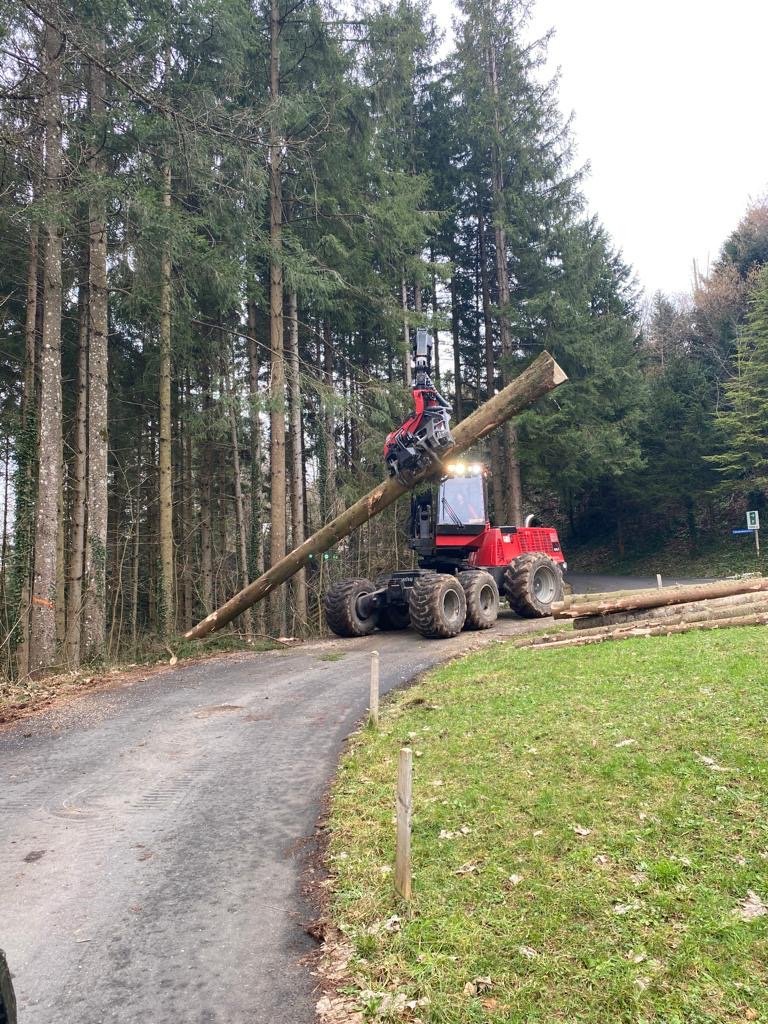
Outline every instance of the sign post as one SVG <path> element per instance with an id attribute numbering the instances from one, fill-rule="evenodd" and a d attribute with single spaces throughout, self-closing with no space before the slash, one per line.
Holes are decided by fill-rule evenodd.
<path id="1" fill-rule="evenodd" d="M 759 512 L 756 510 L 747 511 L 747 528 L 749 531 L 754 533 L 756 546 L 757 555 L 760 556 L 759 531 L 760 527 Z"/>

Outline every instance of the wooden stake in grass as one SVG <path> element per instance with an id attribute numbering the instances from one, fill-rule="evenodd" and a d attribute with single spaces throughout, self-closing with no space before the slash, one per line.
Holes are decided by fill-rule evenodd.
<path id="1" fill-rule="evenodd" d="M 397 832 L 396 839 L 395 886 L 397 891 L 404 900 L 410 900 L 412 891 L 411 862 L 412 791 L 412 752 L 410 748 L 405 747 L 400 749 L 398 768 L 396 811 Z"/>
<path id="2" fill-rule="evenodd" d="M 380 684 L 379 655 L 379 651 L 371 651 L 370 680 L 369 719 L 370 725 L 374 728 L 378 728 L 379 714 L 379 700 Z"/>

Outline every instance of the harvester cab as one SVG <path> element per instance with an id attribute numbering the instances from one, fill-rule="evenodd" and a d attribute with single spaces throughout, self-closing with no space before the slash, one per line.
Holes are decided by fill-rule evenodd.
<path id="1" fill-rule="evenodd" d="M 326 618 L 331 630 L 341 636 L 363 636 L 374 629 L 391 630 L 412 627 L 427 638 L 448 638 L 465 629 L 489 629 L 496 622 L 502 596 L 514 612 L 525 618 L 549 616 L 552 604 L 563 599 L 563 571 L 567 568 L 556 529 L 529 524 L 531 516 L 524 526 L 492 526 L 488 501 L 488 470 L 479 463 L 456 462 L 441 467 L 442 475 L 438 485 L 412 497 L 410 544 L 417 556 L 417 568 L 384 573 L 374 582 L 362 579 L 340 581 L 328 591 L 325 604 Z"/>

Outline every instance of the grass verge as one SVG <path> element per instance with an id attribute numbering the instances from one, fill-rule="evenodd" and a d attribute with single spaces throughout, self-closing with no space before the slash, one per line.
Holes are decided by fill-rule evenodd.
<path id="1" fill-rule="evenodd" d="M 379 734 L 366 729 L 355 738 L 340 767 L 331 805 L 329 854 L 334 919 L 356 950 L 349 969 L 360 1009 L 375 1018 L 378 1008 L 423 1000 L 399 1018 L 451 1024 L 477 1021 L 666 1024 L 768 1020 L 768 914 L 760 913 L 768 899 L 768 680 L 764 629 L 744 629 L 629 641 L 581 650 L 530 652 L 500 646 L 449 664 L 387 704 Z M 393 893 L 393 792 L 398 748 L 405 743 L 414 747 L 414 900 L 405 909 Z"/>

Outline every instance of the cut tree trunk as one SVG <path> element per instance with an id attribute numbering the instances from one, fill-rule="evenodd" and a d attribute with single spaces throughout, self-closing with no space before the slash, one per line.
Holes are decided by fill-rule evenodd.
<path id="1" fill-rule="evenodd" d="M 768 610 L 768 593 L 759 592 L 725 597 L 641 610 L 618 612 L 600 616 L 585 616 L 574 619 L 573 626 L 574 630 L 581 632 L 589 629 L 609 627 L 627 623 L 687 621 L 741 614 L 738 609 L 745 608 L 752 610 L 758 610 L 765 606 Z"/>
<path id="2" fill-rule="evenodd" d="M 414 486 L 435 474 L 427 470 L 417 476 L 409 488 L 392 477 L 380 484 L 349 508 L 306 540 L 302 545 L 271 566 L 269 570 L 187 633 L 186 638 L 200 638 L 225 625 L 255 603 L 274 591 L 314 557 L 321 554 L 392 504 Z M 567 377 L 552 357 L 546 352 L 540 355 L 530 367 L 498 394 L 453 428 L 454 446 L 449 454 L 454 458 L 565 381 Z"/>
<path id="3" fill-rule="evenodd" d="M 661 624 L 629 626 L 595 631 L 589 635 L 578 635 L 562 639 L 543 641 L 541 637 L 528 639 L 517 642 L 516 646 L 539 650 L 588 645 L 608 641 L 644 637 L 674 635 L 696 630 L 707 630 L 747 626 L 768 625 L 768 610 L 727 618 L 705 621 L 670 624 Z"/>
<path id="4" fill-rule="evenodd" d="M 579 603 L 576 613 L 572 604 L 568 617 L 576 615 L 581 616 L 605 615 L 625 611 L 655 608 L 735 595 L 768 591 L 768 578 L 760 578 L 719 581 L 714 583 L 689 585 L 651 590 L 638 591 L 616 598 L 609 594 L 596 601 Z M 564 617 L 564 609 L 555 611 L 555 617 Z"/>

